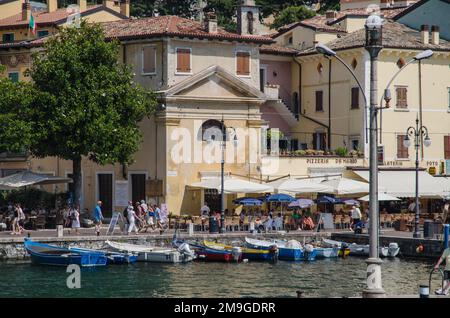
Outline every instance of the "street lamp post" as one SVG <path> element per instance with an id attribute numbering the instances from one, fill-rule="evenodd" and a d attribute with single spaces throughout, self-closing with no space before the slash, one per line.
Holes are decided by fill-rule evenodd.
<path id="1" fill-rule="evenodd" d="M 411 126 L 406 130 L 406 134 L 403 142 L 405 147 L 410 147 L 411 143 L 409 136 L 414 137 L 414 144 L 416 157 L 415 160 L 415 223 L 415 227 L 413 235 L 414 238 L 420 238 L 419 223 L 420 212 L 419 201 L 419 149 L 422 144 L 428 147 L 431 145 L 431 140 L 429 136 L 427 127 L 423 126 L 419 126 L 419 119 L 417 115 L 416 120 L 416 127 Z"/>
<path id="2" fill-rule="evenodd" d="M 225 203 L 224 180 L 224 172 L 225 158 L 226 142 L 227 138 L 226 129 L 223 118 L 222 116 L 221 125 L 222 138 L 221 143 L 221 222 L 220 233 L 225 233 L 226 229 L 225 222 Z M 237 137 L 236 133 L 235 128 L 231 127 L 228 127 L 233 130 L 234 130 L 235 134 L 234 135 L 233 143 L 236 148 L 237 145 Z"/>
<path id="3" fill-rule="evenodd" d="M 369 109 L 370 113 L 369 134 L 369 213 L 370 222 L 369 227 L 369 257 L 367 261 L 367 287 L 363 292 L 363 297 L 368 298 L 374 298 L 385 297 L 385 292 L 382 287 L 381 268 L 381 261 L 379 258 L 379 250 L 378 243 L 379 239 L 378 226 L 379 213 L 378 202 L 378 167 L 377 148 L 378 144 L 377 135 L 377 95 L 378 91 L 377 86 L 377 67 L 378 55 L 382 48 L 382 19 L 377 15 L 373 14 L 368 17 L 365 23 L 365 48 L 368 52 L 370 56 L 370 105 Z"/>

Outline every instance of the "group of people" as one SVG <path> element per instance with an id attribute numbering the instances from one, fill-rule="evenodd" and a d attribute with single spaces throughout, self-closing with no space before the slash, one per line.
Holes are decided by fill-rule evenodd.
<path id="1" fill-rule="evenodd" d="M 144 200 L 139 201 L 141 202 L 136 202 L 134 206 L 132 201 L 128 201 L 128 206 L 123 210 L 123 215 L 125 222 L 125 232 L 129 234 L 134 231 L 135 233 L 146 232 L 150 227 L 153 231 L 158 229 L 162 231 L 165 230 L 162 217 L 160 208 L 156 204 L 152 204 L 148 205 Z"/>

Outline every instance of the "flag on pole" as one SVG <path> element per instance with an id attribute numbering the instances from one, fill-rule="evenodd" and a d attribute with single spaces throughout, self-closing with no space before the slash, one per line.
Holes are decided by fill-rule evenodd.
<path id="1" fill-rule="evenodd" d="M 33 15 L 31 14 L 30 16 L 29 27 L 34 35 L 36 34 L 36 25 Z"/>

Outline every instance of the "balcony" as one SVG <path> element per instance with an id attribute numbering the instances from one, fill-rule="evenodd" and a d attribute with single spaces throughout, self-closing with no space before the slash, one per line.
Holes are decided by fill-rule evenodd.
<path id="1" fill-rule="evenodd" d="M 0 162 L 24 162 L 27 160 L 28 156 L 29 155 L 25 152 L 17 153 L 6 152 L 2 152 L 4 153 L 0 153 Z"/>
<path id="2" fill-rule="evenodd" d="M 267 105 L 273 109 L 287 122 L 289 126 L 294 127 L 298 124 L 298 114 L 296 114 L 295 107 L 293 108 L 291 105 L 291 100 L 297 100 L 297 96 L 295 96 L 279 85 L 273 84 L 268 84 L 264 86 L 264 92 L 267 97 Z"/>

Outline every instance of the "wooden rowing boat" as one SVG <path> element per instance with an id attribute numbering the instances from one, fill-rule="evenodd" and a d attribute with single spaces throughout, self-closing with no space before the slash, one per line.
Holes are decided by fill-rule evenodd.
<path id="1" fill-rule="evenodd" d="M 71 264 L 75 264 L 84 267 L 105 266 L 107 263 L 107 258 L 103 253 L 87 251 L 73 251 L 69 249 L 51 245 L 35 242 L 26 238 L 24 244 L 26 251 L 30 254 L 32 262 L 35 264 L 44 265 L 63 266 L 67 266 Z"/>
<path id="2" fill-rule="evenodd" d="M 232 247 L 234 246 L 208 241 L 204 241 L 204 245 L 207 247 L 219 250 L 227 250 L 232 252 L 234 249 L 239 248 L 242 253 L 242 259 L 245 259 L 259 261 L 277 261 L 278 257 L 278 249 L 271 250 L 267 249 L 268 250 L 250 248 L 246 247 Z"/>

